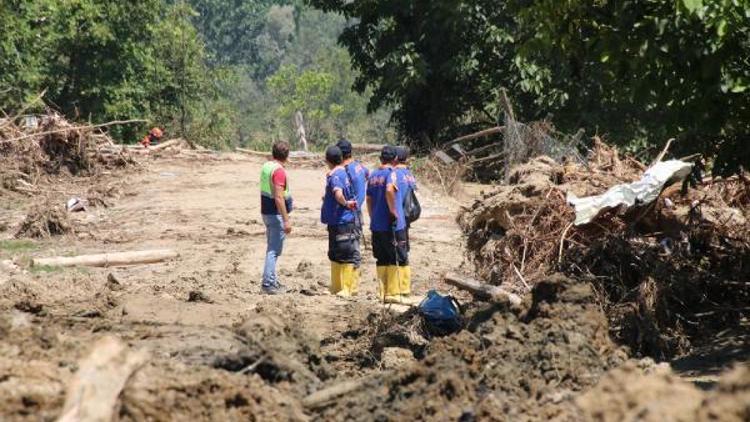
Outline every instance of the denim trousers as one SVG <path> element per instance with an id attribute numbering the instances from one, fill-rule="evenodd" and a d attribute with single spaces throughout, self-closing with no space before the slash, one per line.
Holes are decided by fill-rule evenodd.
<path id="1" fill-rule="evenodd" d="M 278 257 L 282 255 L 284 241 L 286 236 L 284 229 L 283 219 L 281 215 L 267 215 L 262 215 L 264 223 L 266 227 L 267 247 L 264 267 L 263 269 L 262 286 L 268 288 L 277 287 L 279 283 L 276 272 L 276 265 Z"/>

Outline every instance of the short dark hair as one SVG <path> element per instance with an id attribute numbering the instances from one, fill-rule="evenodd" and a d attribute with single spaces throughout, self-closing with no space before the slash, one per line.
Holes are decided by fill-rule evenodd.
<path id="1" fill-rule="evenodd" d="M 340 139 L 336 145 L 341 151 L 344 159 L 347 159 L 352 157 L 352 146 L 351 142 L 347 139 Z"/>
<path id="2" fill-rule="evenodd" d="M 410 153 L 409 147 L 405 146 L 397 146 L 396 148 L 397 152 L 397 156 L 398 160 L 400 163 L 404 163 L 408 160 Z"/>
<path id="3" fill-rule="evenodd" d="M 381 163 L 385 164 L 392 163 L 397 157 L 397 153 L 395 147 L 389 145 L 385 145 L 382 150 L 380 155 Z"/>
<path id="4" fill-rule="evenodd" d="M 328 147 L 325 153 L 326 161 L 327 161 L 335 165 L 339 165 L 343 162 L 343 158 L 341 149 L 335 145 Z"/>
<path id="5" fill-rule="evenodd" d="M 278 141 L 273 144 L 272 149 L 272 155 L 274 159 L 282 161 L 286 161 L 288 158 L 290 150 L 290 144 L 286 141 Z"/>

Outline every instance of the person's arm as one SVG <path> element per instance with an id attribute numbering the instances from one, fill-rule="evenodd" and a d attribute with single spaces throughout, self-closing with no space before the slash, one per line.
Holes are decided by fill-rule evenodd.
<path id="1" fill-rule="evenodd" d="M 343 207 L 351 209 L 356 209 L 356 201 L 354 200 L 347 201 L 345 197 L 341 188 L 335 188 L 333 192 L 334 192 L 334 196 L 337 203 Z"/>
<path id="2" fill-rule="evenodd" d="M 275 184 L 271 184 L 274 192 L 274 197 L 275 203 L 282 217 L 284 225 L 284 230 L 287 234 L 291 233 L 292 228 L 287 208 L 286 209 L 285 190 L 284 186 Z"/>
<path id="3" fill-rule="evenodd" d="M 386 200 L 392 219 L 397 220 L 398 216 L 396 205 L 396 196 L 397 188 L 394 183 L 389 183 L 386 188 Z"/>
<path id="4" fill-rule="evenodd" d="M 373 210 L 373 200 L 371 196 L 367 194 L 366 198 L 366 202 L 368 211 L 368 215 L 372 218 Z"/>

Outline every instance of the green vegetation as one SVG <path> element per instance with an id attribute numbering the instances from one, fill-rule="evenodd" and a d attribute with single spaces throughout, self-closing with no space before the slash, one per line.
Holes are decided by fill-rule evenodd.
<path id="1" fill-rule="evenodd" d="M 675 153 L 705 152 L 718 158 L 714 169 L 723 173 L 750 162 L 750 9 L 750 0 L 577 0 L 569 1 L 411 0 L 407 1 L 291 0 L 35 0 L 6 0 L 0 4 L 0 109 L 12 115 L 43 91 L 46 103 L 73 119 L 85 121 L 144 118 L 167 129 L 168 136 L 182 136 L 217 149 L 235 146 L 266 147 L 272 140 L 296 138 L 295 117 L 301 114 L 309 141 L 317 148 L 344 135 L 361 142 L 406 140 L 423 148 L 477 128 L 500 123 L 499 91 L 507 89 L 522 120 L 550 119 L 560 130 L 572 133 L 584 127 L 634 151 L 649 154 L 669 137 L 678 137 Z M 148 125 L 114 128 L 117 139 L 133 142 L 141 137 Z"/>
<path id="2" fill-rule="evenodd" d="M 0 240 L 0 251 L 10 253 L 10 254 L 27 252 L 35 250 L 39 247 L 37 245 L 35 242 L 28 240 Z"/>
<path id="3" fill-rule="evenodd" d="M 371 89 L 370 110 L 391 106 L 400 132 L 418 144 L 435 143 L 467 130 L 464 126 L 484 126 L 497 123 L 500 116 L 498 102 L 500 88 L 507 88 L 523 120 L 550 119 L 562 130 L 574 132 L 580 127 L 607 134 L 610 140 L 641 150 L 675 136 L 682 153 L 700 151 L 718 155 L 717 170 L 724 171 L 750 161 L 750 65 L 750 0 L 661 0 L 488 1 L 421 0 L 402 2 L 384 1 L 309 0 L 311 4 L 327 11 L 342 13 L 351 23 L 339 38 L 351 54 L 358 77 L 356 86 L 360 93 Z"/>
<path id="4" fill-rule="evenodd" d="M 33 274 L 44 274 L 57 273 L 63 271 L 63 267 L 43 265 L 44 266 L 30 266 L 30 272 Z"/>
<path id="5" fill-rule="evenodd" d="M 217 0 L 136 0 L 125 2 L 110 0 L 10 0 L 0 3 L 0 68 L 0 109 L 10 115 L 22 109 L 41 92 L 45 92 L 44 102 L 73 120 L 98 122 L 126 119 L 147 119 L 149 124 L 113 128 L 113 135 L 125 142 L 136 142 L 151 125 L 165 126 L 168 136 L 181 136 L 214 148 L 248 145 L 266 146 L 276 138 L 292 138 L 293 128 L 290 114 L 299 111 L 310 125 L 308 139 L 321 144 L 351 133 L 374 136 L 366 141 L 377 141 L 388 120 L 387 112 L 378 114 L 372 119 L 366 116 L 366 98 L 352 92 L 350 86 L 355 77 L 349 65 L 348 52 L 335 44 L 345 25 L 343 18 L 314 10 L 300 2 L 276 0 L 237 1 Z M 299 98 L 306 93 L 314 94 L 314 99 L 305 98 L 302 105 Z M 44 105 L 39 103 L 30 111 L 43 111 Z M 277 96 L 279 89 L 290 95 Z"/>

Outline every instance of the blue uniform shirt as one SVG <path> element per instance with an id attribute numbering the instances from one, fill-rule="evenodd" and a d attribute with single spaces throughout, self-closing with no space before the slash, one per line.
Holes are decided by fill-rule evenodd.
<path id="1" fill-rule="evenodd" d="M 335 189 L 341 189 L 346 199 L 351 200 L 354 198 L 352 185 L 349 181 L 346 173 L 343 167 L 335 167 L 327 176 L 324 200 L 321 210 L 321 223 L 331 226 L 336 226 L 354 222 L 355 218 L 353 211 L 341 205 L 336 201 L 334 193 Z"/>
<path id="2" fill-rule="evenodd" d="M 364 205 L 367 193 L 367 184 L 370 174 L 369 170 L 358 161 L 354 161 L 349 164 L 346 167 L 348 174 L 351 178 L 353 184 L 353 188 L 358 206 L 360 210 L 364 207 Z"/>
<path id="3" fill-rule="evenodd" d="M 381 167 L 370 174 L 368 182 L 367 194 L 371 199 L 373 204 L 371 218 L 371 231 L 390 231 L 394 228 L 391 223 L 390 214 L 386 198 L 387 185 L 393 185 L 398 189 L 396 172 L 390 167 Z M 403 207 L 403 199 L 397 191 L 396 200 L 396 205 L 397 219 L 395 227 L 397 231 L 404 230 L 406 226 L 405 217 Z"/>
<path id="4" fill-rule="evenodd" d="M 416 190 L 416 179 L 410 171 L 409 167 L 398 167 L 395 169 L 397 176 L 397 184 L 398 188 L 402 195 L 404 199 L 410 190 Z"/>

